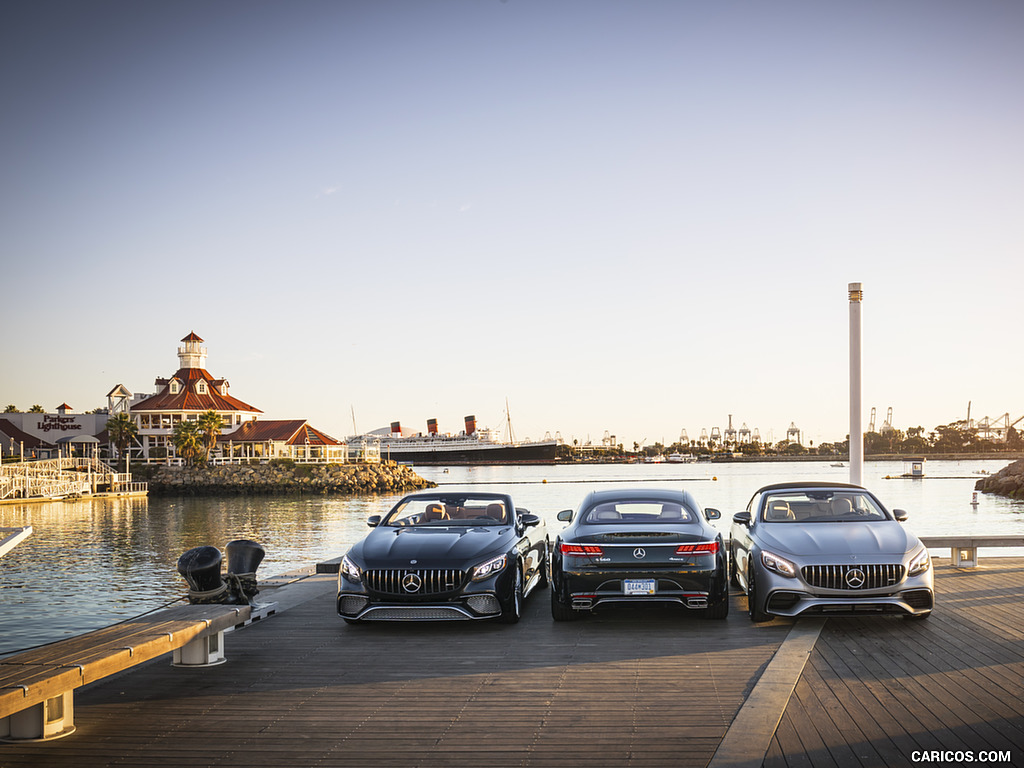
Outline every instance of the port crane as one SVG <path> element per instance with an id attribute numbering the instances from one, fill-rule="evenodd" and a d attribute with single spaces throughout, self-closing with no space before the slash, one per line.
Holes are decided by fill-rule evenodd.
<path id="1" fill-rule="evenodd" d="M 894 431 L 892 424 L 893 412 L 893 408 L 890 406 L 887 411 L 886 419 L 883 423 L 880 429 L 880 434 L 885 434 Z"/>
<path id="2" fill-rule="evenodd" d="M 801 433 L 800 429 L 796 427 L 795 422 L 791 422 L 786 434 L 786 440 L 792 442 L 796 442 L 797 444 L 801 444 Z"/>
<path id="3" fill-rule="evenodd" d="M 967 417 L 965 423 L 966 429 L 972 432 L 981 439 L 1005 442 L 1008 438 L 1010 429 L 1016 429 L 1019 424 L 1024 421 L 1024 415 L 1011 422 L 1008 411 L 1001 416 L 994 418 L 986 416 L 979 420 L 975 421 L 971 419 L 971 404 L 969 400 L 967 411 Z"/>

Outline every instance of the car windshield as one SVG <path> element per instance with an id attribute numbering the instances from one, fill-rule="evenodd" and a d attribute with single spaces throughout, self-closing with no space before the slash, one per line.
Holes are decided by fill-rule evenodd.
<path id="1" fill-rule="evenodd" d="M 405 500 L 390 512 L 380 524 L 387 526 L 400 527 L 421 526 L 500 525 L 510 523 L 510 513 L 502 499 L 484 498 L 421 497 Z"/>
<path id="2" fill-rule="evenodd" d="M 693 522 L 694 513 L 681 504 L 656 500 L 629 500 L 627 501 L 605 502 L 592 507 L 583 514 L 582 520 L 583 524 L 619 524 L 642 523 L 667 524 Z"/>
<path id="3" fill-rule="evenodd" d="M 845 522 L 882 521 L 892 519 L 869 494 L 848 490 L 818 490 L 791 490 L 772 493 L 766 496 L 762 510 L 762 520 L 766 522 L 798 523 L 805 522 Z"/>

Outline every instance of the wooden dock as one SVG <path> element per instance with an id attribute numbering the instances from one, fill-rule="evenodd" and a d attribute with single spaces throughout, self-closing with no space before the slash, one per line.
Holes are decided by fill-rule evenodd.
<path id="1" fill-rule="evenodd" d="M 991 558 L 980 568 L 937 567 L 936 608 L 930 620 L 919 622 L 829 618 L 789 702 L 763 765 L 767 768 L 798 766 L 908 766 L 921 763 L 955 765 L 982 762 L 989 765 L 1024 766 L 1024 558 Z M 913 760 L 921 753 L 946 753 L 943 760 Z"/>
<path id="2" fill-rule="evenodd" d="M 728 621 L 707 621 L 669 611 L 622 610 L 568 625 L 551 621 L 546 589 L 532 594 L 520 624 L 505 626 L 483 623 L 345 625 L 333 612 L 334 577 L 320 574 L 265 592 L 280 605 L 278 615 L 232 634 L 230 662 L 202 670 L 174 669 L 166 657 L 83 689 L 75 701 L 76 734 L 57 741 L 0 745 L 1 768 L 60 766 L 386 766 L 426 768 L 456 766 L 766 766 L 912 766 L 915 750 L 1009 752 L 1009 762 L 988 761 L 988 765 L 1024 765 L 1024 558 L 990 558 L 978 569 L 937 568 L 938 610 L 927 622 L 880 618 L 748 622 L 744 597 L 734 594 Z M 746 703 L 764 692 L 757 685 L 801 628 L 812 621 L 823 627 L 796 668 L 792 695 L 776 696 L 778 727 L 765 734 L 764 752 L 745 762 L 714 756 Z"/>

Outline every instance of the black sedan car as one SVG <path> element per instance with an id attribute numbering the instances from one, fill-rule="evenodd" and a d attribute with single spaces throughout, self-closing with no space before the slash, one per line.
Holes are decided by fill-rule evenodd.
<path id="1" fill-rule="evenodd" d="M 519 621 L 524 598 L 536 587 L 546 584 L 548 540 L 544 520 L 516 506 L 510 496 L 502 494 L 452 491 L 415 493 L 401 499 L 386 515 L 369 517 L 368 524 L 373 530 L 343 557 L 338 579 L 337 612 L 348 622 L 410 620 L 414 621 L 496 619 L 507 624 Z"/>
<path id="2" fill-rule="evenodd" d="M 721 517 L 717 509 L 701 510 L 689 491 L 624 489 L 593 492 L 586 496 L 574 514 L 570 509 L 560 512 L 557 519 L 571 522 L 556 538 L 551 555 L 551 608 L 554 621 L 571 621 L 600 607 L 617 603 L 674 603 L 710 618 L 723 619 L 728 615 L 729 595 L 725 554 L 721 536 L 708 521 Z"/>

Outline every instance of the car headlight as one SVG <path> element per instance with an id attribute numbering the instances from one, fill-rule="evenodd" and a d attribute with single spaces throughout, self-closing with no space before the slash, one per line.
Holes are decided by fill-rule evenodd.
<path id="1" fill-rule="evenodd" d="M 472 581 L 479 581 L 487 578 L 502 570 L 505 566 L 507 561 L 507 555 L 504 554 L 487 561 L 473 568 L 472 575 Z"/>
<path id="2" fill-rule="evenodd" d="M 769 570 L 786 577 L 792 578 L 796 576 L 797 570 L 796 565 L 786 559 L 766 550 L 761 550 L 761 556 L 762 564 Z"/>
<path id="3" fill-rule="evenodd" d="M 340 572 L 345 578 L 354 583 L 361 583 L 361 570 L 346 554 L 342 559 L 340 568 Z"/>
<path id="4" fill-rule="evenodd" d="M 912 557 L 907 568 L 907 576 L 914 576 L 927 571 L 930 567 L 930 556 L 927 548 L 922 546 L 921 550 Z"/>

